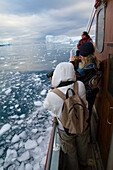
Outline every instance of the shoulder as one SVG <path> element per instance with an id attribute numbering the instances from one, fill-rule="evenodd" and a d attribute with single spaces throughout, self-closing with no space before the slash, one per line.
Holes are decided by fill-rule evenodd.
<path id="1" fill-rule="evenodd" d="M 77 83 L 78 83 L 78 87 L 81 91 L 81 89 L 85 90 L 85 86 L 83 82 L 78 80 Z"/>

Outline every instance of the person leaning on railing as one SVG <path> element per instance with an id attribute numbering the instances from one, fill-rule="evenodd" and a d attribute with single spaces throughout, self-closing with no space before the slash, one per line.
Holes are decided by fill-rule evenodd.
<path id="1" fill-rule="evenodd" d="M 80 48 L 80 54 L 79 58 L 81 62 L 80 67 L 77 69 L 75 69 L 77 80 L 79 80 L 83 82 L 85 86 L 86 90 L 86 98 L 88 102 L 89 116 L 89 123 L 90 121 L 92 112 L 92 108 L 96 97 L 96 93 L 97 94 L 99 90 L 98 87 L 93 88 L 89 85 L 89 81 L 90 81 L 92 77 L 96 75 L 100 67 L 100 63 L 96 56 L 94 56 L 94 47 L 92 43 L 90 42 L 86 42 L 82 43 L 82 44 Z M 70 61 L 73 65 L 77 65 L 75 64 L 76 62 L 76 56 L 72 56 L 70 60 Z"/>
<path id="2" fill-rule="evenodd" d="M 60 141 L 60 145 L 65 156 L 66 160 L 65 162 L 68 170 L 79 170 L 79 163 L 83 166 L 87 166 L 87 154 L 89 138 L 89 128 L 86 130 L 80 135 L 69 135 L 66 133 L 61 121 L 63 104 L 64 104 L 64 100 L 61 98 L 56 94 L 50 90 L 47 95 L 44 102 L 44 107 L 53 113 L 51 114 L 57 116 L 58 124 L 58 128 Z M 52 88 L 57 88 L 66 95 L 67 90 L 70 88 L 74 90 L 74 82 L 76 81 L 76 77 L 75 72 L 73 65 L 69 62 L 63 62 L 59 64 L 58 64 L 55 69 L 53 73 L 47 74 L 48 78 L 49 76 L 49 79 L 52 74 L 51 80 L 52 78 Z M 87 105 L 86 94 L 85 86 L 84 85 L 81 81 L 77 81 L 78 87 L 78 93 L 79 97 L 83 100 L 86 105 Z"/>

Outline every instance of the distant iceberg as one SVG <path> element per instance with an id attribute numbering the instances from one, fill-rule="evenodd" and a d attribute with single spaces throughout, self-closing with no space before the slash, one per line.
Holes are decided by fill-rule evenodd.
<path id="1" fill-rule="evenodd" d="M 46 38 L 45 42 L 48 43 L 57 43 L 66 44 L 77 43 L 81 38 L 81 36 L 69 37 L 65 35 L 54 36 L 52 35 L 46 35 L 45 40 Z M 95 36 L 93 35 L 91 35 L 91 37 L 93 40 L 94 43 L 95 41 Z"/>
<path id="2" fill-rule="evenodd" d="M 7 41 L 0 41 L 0 46 L 7 46 L 11 44 Z"/>
<path id="3" fill-rule="evenodd" d="M 71 40 L 70 37 L 69 37 L 65 35 L 54 36 L 52 35 L 47 35 L 46 38 L 46 43 L 60 43 L 65 44 L 63 43 L 70 44 Z"/>

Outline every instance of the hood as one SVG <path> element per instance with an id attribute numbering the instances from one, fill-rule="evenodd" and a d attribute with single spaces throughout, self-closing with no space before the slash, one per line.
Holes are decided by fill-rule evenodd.
<path id="1" fill-rule="evenodd" d="M 55 70 L 54 71 L 52 78 L 52 83 L 53 87 L 57 87 L 61 82 L 72 81 L 76 81 L 76 77 L 74 67 L 72 63 L 67 62 L 63 62 L 57 65 Z"/>

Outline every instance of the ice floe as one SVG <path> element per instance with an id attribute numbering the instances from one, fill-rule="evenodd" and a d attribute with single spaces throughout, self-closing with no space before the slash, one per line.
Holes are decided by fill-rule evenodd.
<path id="1" fill-rule="evenodd" d="M 42 106 L 42 102 L 40 101 L 34 101 L 34 105 L 38 106 Z"/>
<path id="2" fill-rule="evenodd" d="M 3 125 L 1 129 L 0 130 L 0 136 L 1 136 L 8 131 L 11 127 L 11 125 L 7 123 L 8 124 Z"/>
<path id="3" fill-rule="evenodd" d="M 23 162 L 29 159 L 30 157 L 29 151 L 24 152 L 19 158 L 18 156 L 18 159 L 21 163 L 22 162 Z"/>
<path id="4" fill-rule="evenodd" d="M 45 90 L 42 90 L 40 94 L 43 95 L 45 95 L 47 91 L 48 90 L 43 89 Z"/>
<path id="5" fill-rule="evenodd" d="M 34 140 L 28 139 L 26 143 L 25 144 L 25 149 L 27 150 L 28 149 L 32 149 L 36 147 L 37 145 L 36 141 Z"/>
<path id="6" fill-rule="evenodd" d="M 19 141 L 20 139 L 20 137 L 16 134 L 15 134 L 12 139 L 11 142 L 11 143 L 15 143 Z"/>

